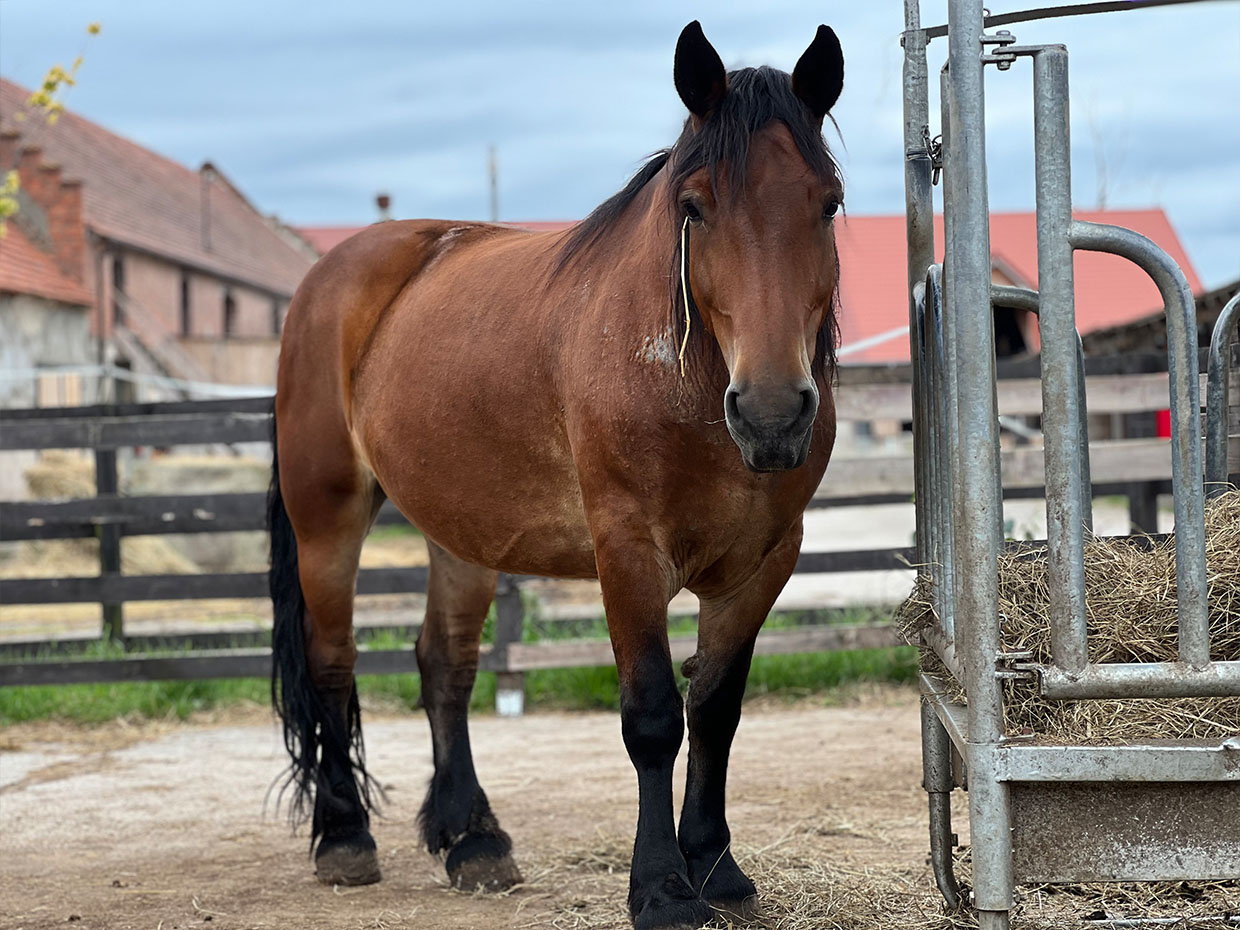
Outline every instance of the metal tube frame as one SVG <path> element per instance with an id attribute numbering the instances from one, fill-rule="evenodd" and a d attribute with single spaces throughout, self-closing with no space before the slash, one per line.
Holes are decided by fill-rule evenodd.
<path id="1" fill-rule="evenodd" d="M 1226 781 L 1240 778 L 1240 737 L 1218 746 L 1175 744 L 1113 747 L 1033 745 L 1004 737 L 1001 677 L 1037 674 L 1047 697 L 1067 699 L 1240 695 L 1240 662 L 1210 662 L 1205 587 L 1203 492 L 1194 307 L 1183 273 L 1161 249 L 1134 232 L 1072 220 L 1070 200 L 1067 55 L 1063 46 L 1015 47 L 1010 36 L 984 36 L 981 0 L 949 0 L 949 57 L 942 74 L 942 148 L 935 153 L 928 126 L 926 47 L 930 33 L 920 28 L 919 0 L 905 0 L 905 163 L 919 554 L 922 573 L 932 575 L 937 619 L 922 635 L 969 694 L 966 708 L 949 702 L 934 676 L 922 674 L 923 768 L 930 804 L 931 858 L 937 883 L 950 905 L 959 899 L 950 856 L 953 747 L 968 770 L 975 905 L 981 930 L 1006 929 L 1013 888 L 1009 784 L 1068 781 Z M 1140 665 L 1089 664 L 1085 616 L 1083 553 L 1092 518 L 1083 352 L 1074 321 L 1072 255 L 1078 249 L 1108 251 L 1134 261 L 1152 277 L 1164 299 L 1168 323 L 1181 661 Z M 1043 356 L 1043 408 L 1052 604 L 1052 665 L 1025 664 L 1000 653 L 996 569 L 1002 531 L 994 353 L 975 349 L 993 345 L 993 305 L 1015 306 L 1038 314 Z M 991 285 L 984 131 L 983 66 L 996 62 L 1004 71 L 1019 56 L 1033 57 L 1040 292 Z M 1226 335 L 1240 320 L 1239 294 L 1226 307 L 1212 346 L 1208 399 L 1210 480 L 1226 480 Z M 936 168 L 944 170 L 944 266 L 934 266 L 931 175 Z"/>
<path id="2" fill-rule="evenodd" d="M 1206 485 L 1207 497 L 1219 496 L 1227 489 L 1228 473 L 1228 410 L 1230 361 L 1228 340 L 1240 322 L 1240 293 L 1236 293 L 1225 305 L 1216 322 L 1212 335 L 1207 368 Z"/>

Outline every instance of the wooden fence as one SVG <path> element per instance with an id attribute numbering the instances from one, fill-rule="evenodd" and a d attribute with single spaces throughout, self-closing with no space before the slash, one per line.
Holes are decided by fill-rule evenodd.
<path id="1" fill-rule="evenodd" d="M 0 604 L 99 603 L 103 609 L 103 637 L 124 642 L 123 606 L 126 602 L 267 596 L 267 580 L 264 572 L 175 575 L 124 575 L 120 569 L 120 541 L 123 536 L 263 530 L 266 498 L 262 493 L 181 494 L 127 497 L 118 495 L 116 450 L 127 447 L 269 442 L 269 397 L 208 401 L 0 411 L 0 452 L 65 448 L 94 449 L 97 497 L 75 500 L 0 503 L 0 541 L 99 538 L 100 572 L 96 577 L 0 578 Z M 117 659 L 12 661 L 0 664 L 0 685 L 264 676 L 271 670 L 268 649 L 202 649 L 174 656 L 132 655 Z M 611 664 L 610 645 L 604 640 L 522 643 L 522 604 L 518 579 L 504 578 L 498 594 L 495 642 L 483 651 L 481 668 L 499 673 L 512 688 L 527 670 Z M 1170 491 L 1170 448 L 1163 438 L 1100 440 L 1090 444 L 1094 495 L 1127 495 L 1135 524 L 1151 531 L 1155 496 Z M 913 463 L 908 455 L 834 459 L 811 506 L 910 501 L 913 490 Z M 844 370 L 835 396 L 840 421 L 909 420 L 911 407 L 909 384 L 875 378 L 875 371 Z M 822 625 L 763 632 L 755 651 L 760 654 L 870 648 L 895 644 L 897 635 L 888 623 L 859 626 Z M 1148 414 L 1167 405 L 1167 375 L 1158 371 L 1087 375 L 1090 414 Z M 911 548 L 802 553 L 795 570 L 800 573 L 906 569 L 915 555 Z M 1042 496 L 1042 449 L 1020 445 L 1002 453 L 1005 498 Z M 363 569 L 358 576 L 358 594 L 418 593 L 426 591 L 425 567 Z M 1040 384 L 1035 377 L 1017 377 L 999 382 L 999 410 L 1006 416 L 1036 416 L 1040 411 Z M 416 660 L 411 648 L 361 652 L 358 673 L 416 672 Z M 695 648 L 693 636 L 672 639 L 673 658 L 686 658 Z M 405 522 L 389 501 L 378 515 L 380 525 Z M 1232 452 L 1240 461 L 1240 438 L 1232 438 Z M 1114 371 L 1114 360 L 1092 368 Z"/>

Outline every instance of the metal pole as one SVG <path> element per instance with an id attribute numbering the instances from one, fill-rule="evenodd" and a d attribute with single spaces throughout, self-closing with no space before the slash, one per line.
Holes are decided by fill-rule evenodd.
<path id="1" fill-rule="evenodd" d="M 1146 271 L 1158 286 L 1166 310 L 1172 432 L 1172 461 L 1176 543 L 1177 589 L 1180 661 L 1196 666 L 1209 662 L 1209 638 L 1205 549 L 1203 474 L 1200 409 L 1200 387 L 1194 299 L 1184 273 L 1167 253 L 1146 237 L 1126 228 L 1073 220 L 1070 236 L 1073 248 L 1111 253 L 1129 259 Z"/>
<path id="2" fill-rule="evenodd" d="M 1071 213 L 1067 50 L 1061 46 L 1046 46 L 1034 54 L 1035 154 L 1038 258 L 1039 329 L 1041 338 L 1043 411 L 1051 644 L 1054 664 L 1071 674 L 1081 672 L 1088 661 L 1085 595 L 1081 456 L 1089 453 L 1078 446 L 1081 430 L 1079 398 L 1083 388 L 1077 364 L 1072 245 L 1069 240 Z"/>
<path id="3" fill-rule="evenodd" d="M 920 29 L 919 0 L 905 0 L 905 17 L 903 83 L 907 261 L 907 283 L 909 298 L 910 347 L 912 376 L 913 445 L 915 481 L 916 540 L 919 565 L 931 562 L 930 525 L 928 516 L 932 505 L 929 475 L 927 402 L 931 402 L 922 380 L 922 328 L 919 323 L 914 292 L 933 260 L 933 209 L 931 156 L 927 148 L 929 114 L 925 38 Z"/>
<path id="4" fill-rule="evenodd" d="M 1229 340 L 1240 319 L 1240 292 L 1229 300 L 1218 317 L 1212 335 L 1208 361 L 1206 448 L 1206 495 L 1212 497 L 1224 493 L 1228 476 L 1228 415 L 1229 393 Z"/>
<path id="5" fill-rule="evenodd" d="M 1013 902 L 1010 810 L 1006 785 L 998 781 L 997 752 L 1003 733 L 1003 696 L 995 671 L 1000 648 L 997 588 L 997 554 L 1002 517 L 997 468 L 998 444 L 987 185 L 981 0 L 949 0 L 950 156 L 946 165 L 951 202 L 944 208 L 956 214 L 948 247 L 950 297 L 946 312 L 951 320 L 953 348 L 969 347 L 954 354 L 958 407 L 955 553 L 961 569 L 957 587 L 957 643 L 963 647 L 968 695 L 971 842 L 974 853 L 974 895 L 981 930 L 1002 930 L 1008 926 L 1008 911 Z"/>

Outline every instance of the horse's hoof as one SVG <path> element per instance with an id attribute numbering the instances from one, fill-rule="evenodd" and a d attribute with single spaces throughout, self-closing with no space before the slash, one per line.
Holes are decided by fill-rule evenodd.
<path id="1" fill-rule="evenodd" d="M 467 891 L 501 892 L 523 882 L 523 878 L 509 852 L 511 845 L 506 836 L 502 837 L 484 834 L 475 834 L 466 836 L 450 850 L 445 864 L 451 884 L 456 889 Z"/>
<path id="2" fill-rule="evenodd" d="M 696 930 L 712 920 L 714 913 L 709 905 L 695 894 L 685 879 L 674 873 L 666 877 L 661 887 L 651 893 L 630 895 L 630 909 L 635 930 Z"/>
<path id="3" fill-rule="evenodd" d="M 315 854 L 316 879 L 323 884 L 351 886 L 372 884 L 381 881 L 381 873 L 374 841 L 367 835 L 345 841 L 323 841 Z"/>
<path id="4" fill-rule="evenodd" d="M 700 889 L 700 894 L 716 912 L 729 919 L 744 922 L 753 920 L 760 916 L 756 887 L 752 881 L 739 867 L 730 854 L 715 858 Z M 694 875 L 694 869 L 690 866 L 690 876 Z M 695 879 L 693 887 L 699 887 Z"/>
<path id="5" fill-rule="evenodd" d="M 713 911 L 725 920 L 727 924 L 738 924 L 742 925 L 758 921 L 763 915 L 756 893 L 741 899 L 709 899 L 709 904 Z"/>

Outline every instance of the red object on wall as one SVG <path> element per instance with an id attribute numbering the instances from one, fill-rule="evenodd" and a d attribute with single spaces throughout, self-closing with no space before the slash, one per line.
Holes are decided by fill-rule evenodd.
<path id="1" fill-rule="evenodd" d="M 1172 434 L 1171 427 L 1171 418 L 1169 410 L 1161 410 L 1156 412 L 1156 435 L 1160 438 L 1170 438 Z"/>

